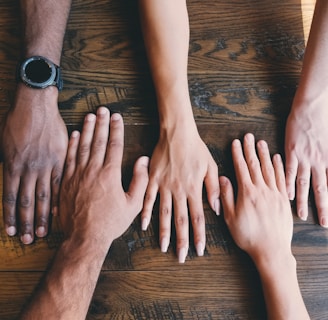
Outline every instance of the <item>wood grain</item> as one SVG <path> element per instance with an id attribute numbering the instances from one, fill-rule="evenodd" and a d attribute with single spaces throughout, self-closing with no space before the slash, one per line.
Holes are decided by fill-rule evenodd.
<path id="1" fill-rule="evenodd" d="M 314 0 L 264 0 L 204 1 L 187 0 L 191 29 L 188 68 L 191 100 L 200 134 L 209 148 L 219 167 L 219 172 L 233 178 L 230 150 L 231 141 L 236 137 L 240 138 L 247 132 L 253 132 L 257 138 L 268 140 L 272 152 L 283 152 L 285 123 L 299 79 L 304 51 L 314 8 Z M 207 244 L 204 257 L 197 257 L 192 243 L 184 266 L 177 263 L 175 252 L 174 228 L 168 254 L 160 253 L 158 239 L 158 201 L 155 206 L 149 230 L 141 232 L 139 216 L 126 233 L 113 244 L 104 264 L 87 319 L 220 319 L 229 320 L 244 319 L 261 320 L 266 318 L 261 286 L 256 269 L 248 256 L 236 247 L 221 216 L 217 217 L 209 208 L 204 194 Z M 59 107 L 69 131 L 80 127 L 85 113 L 94 112 L 100 104 L 122 114 L 125 121 L 125 150 L 123 164 L 123 183 L 126 187 L 130 180 L 134 161 L 142 154 L 151 155 L 158 137 L 158 125 L 155 95 L 143 44 L 138 17 L 137 0 L 83 1 L 77 0 L 73 4 L 65 38 L 61 65 L 63 69 L 64 87 L 59 99 Z M 31 246 L 23 246 L 16 237 L 8 237 L 0 223 L 0 320 L 14 319 L 21 308 L 28 300 L 52 259 L 63 237 L 57 220 L 53 217 L 51 233 L 46 239 L 37 239 Z M 312 319 L 328 319 L 326 300 L 328 292 L 328 232 L 318 225 L 315 211 L 309 200 L 310 217 L 306 223 L 294 217 L 293 251 L 298 261 L 298 274 L 302 292 Z M 15 68 L 20 56 L 20 25 L 18 1 L 2 0 L 0 4 L 0 116 L 2 120 L 13 102 L 15 90 Z"/>

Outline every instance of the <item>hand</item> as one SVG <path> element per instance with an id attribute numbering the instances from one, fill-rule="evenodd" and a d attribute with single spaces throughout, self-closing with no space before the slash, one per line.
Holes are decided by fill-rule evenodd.
<path id="1" fill-rule="evenodd" d="M 286 160 L 286 178 L 287 188 L 290 200 L 293 200 L 295 196 L 295 181 L 296 183 L 296 198 L 297 214 L 302 220 L 306 220 L 308 215 L 308 200 L 311 174 L 312 176 L 312 185 L 320 224 L 325 227 L 328 227 L 328 203 L 327 180 L 328 156 L 328 146 L 327 142 L 328 134 L 327 120 L 328 116 L 328 109 L 324 107 L 327 103 L 325 95 L 318 95 L 315 100 L 305 106 L 298 103 L 295 98 L 293 107 L 287 121 L 285 146 Z"/>
<path id="2" fill-rule="evenodd" d="M 12 236 L 16 234 L 18 228 L 21 236 L 21 240 L 25 245 L 33 242 L 35 232 L 38 237 L 44 237 L 48 231 L 49 214 L 51 210 L 56 213 L 58 202 L 59 189 L 67 148 L 68 137 L 66 127 L 59 113 L 57 104 L 58 90 L 52 87 L 42 90 L 31 89 L 20 83 L 17 90 L 15 105 L 8 113 L 5 121 L 2 141 L 4 161 L 3 207 L 5 227 L 8 235 Z"/>
<path id="3" fill-rule="evenodd" d="M 254 135 L 248 133 L 244 139 L 244 156 L 241 144 L 239 140 L 234 140 L 232 144 L 232 149 L 233 161 L 237 179 L 238 189 L 237 203 L 234 202 L 234 195 L 232 185 L 228 178 L 224 177 L 220 177 L 221 198 L 222 202 L 225 220 L 232 235 L 237 245 L 251 256 L 255 263 L 259 265 L 263 261 L 268 262 L 291 256 L 291 244 L 293 225 L 292 215 L 285 184 L 285 179 L 282 161 L 280 155 L 274 155 L 272 164 L 269 152 L 268 147 L 265 141 L 259 141 L 257 144 L 258 159 L 255 149 Z"/>
<path id="4" fill-rule="evenodd" d="M 202 190 L 204 181 L 207 190 L 208 200 L 212 208 L 218 213 L 219 211 L 219 203 L 218 199 L 219 195 L 218 172 L 217 166 L 205 144 L 198 135 L 197 129 L 191 131 L 189 125 L 189 131 L 181 129 L 173 134 L 169 133 L 162 133 L 153 153 L 150 164 L 150 181 L 147 189 L 142 216 L 142 229 L 145 230 L 149 223 L 154 203 L 158 191 L 160 194 L 160 227 L 159 234 L 161 251 L 166 253 L 170 240 L 172 205 L 174 208 L 174 218 L 176 230 L 177 242 L 177 253 L 180 264 L 184 262 L 187 254 L 189 245 L 188 214 L 188 208 L 189 208 L 194 235 L 194 241 L 198 256 L 203 255 L 206 240 L 204 215 L 202 199 Z"/>
<path id="5" fill-rule="evenodd" d="M 76 131 L 71 134 L 60 195 L 60 205 L 59 210 L 60 220 L 67 238 L 75 239 L 74 244 L 86 239 L 89 244 L 94 241 L 96 249 L 103 248 L 107 252 L 112 241 L 118 237 L 127 229 L 142 207 L 143 200 L 148 181 L 148 157 L 141 157 L 135 164 L 134 173 L 129 190 L 126 194 L 122 188 L 121 175 L 121 169 L 123 153 L 124 133 L 123 120 L 119 114 L 113 114 L 110 120 L 108 110 L 103 107 L 98 109 L 97 116 L 90 114 L 86 116 L 81 136 Z M 110 136 L 109 133 L 109 121 L 110 123 Z"/>

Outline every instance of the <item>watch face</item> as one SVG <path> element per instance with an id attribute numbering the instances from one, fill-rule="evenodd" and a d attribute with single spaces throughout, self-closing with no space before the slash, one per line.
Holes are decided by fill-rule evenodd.
<path id="1" fill-rule="evenodd" d="M 37 57 L 32 57 L 26 60 L 23 64 L 21 68 L 21 79 L 28 85 L 35 88 L 45 88 L 48 86 L 53 84 L 56 76 L 56 69 L 53 63 L 42 57 L 35 56 Z"/>
<path id="2" fill-rule="evenodd" d="M 43 60 L 36 60 L 32 61 L 27 65 L 25 69 L 25 73 L 31 81 L 38 83 L 42 83 L 46 81 L 51 77 L 52 71 L 51 66 L 48 64 Z"/>

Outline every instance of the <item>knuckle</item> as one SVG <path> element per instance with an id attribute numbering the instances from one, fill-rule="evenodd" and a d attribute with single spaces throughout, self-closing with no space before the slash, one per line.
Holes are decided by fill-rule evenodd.
<path id="1" fill-rule="evenodd" d="M 165 218 L 171 215 L 171 213 L 168 207 L 164 206 L 166 207 L 161 208 L 160 212 L 160 216 L 164 218 Z"/>
<path id="2" fill-rule="evenodd" d="M 182 227 L 186 225 L 188 221 L 188 218 L 182 215 L 178 215 L 175 220 L 176 226 L 178 227 Z"/>
<path id="3" fill-rule="evenodd" d="M 200 225 L 204 223 L 204 215 L 203 215 L 199 213 L 200 214 L 198 214 L 192 218 L 192 224 L 195 225 Z"/>
<path id="4" fill-rule="evenodd" d="M 44 189 L 40 190 L 39 190 L 36 195 L 36 200 L 39 201 L 44 202 L 49 200 L 49 193 Z"/>
<path id="5" fill-rule="evenodd" d="M 85 156 L 89 154 L 89 149 L 90 151 L 89 145 L 85 144 L 81 144 L 79 148 L 79 154 L 81 157 Z"/>
<path id="6" fill-rule="evenodd" d="M 22 195 L 19 200 L 19 206 L 22 208 L 30 208 L 32 203 L 31 199 L 30 197 L 26 195 Z"/>
<path id="7" fill-rule="evenodd" d="M 309 180 L 306 178 L 302 177 L 298 177 L 297 180 L 297 185 L 301 187 L 305 187 L 309 185 Z"/>
<path id="8" fill-rule="evenodd" d="M 319 195 L 326 193 L 327 193 L 327 186 L 322 184 L 318 185 L 316 185 L 313 187 L 314 191 L 316 194 L 321 194 Z"/>
<path id="9" fill-rule="evenodd" d="M 9 192 L 11 193 L 5 193 L 3 196 L 3 204 L 10 207 L 14 207 L 16 204 L 17 199 L 17 195 L 13 192 Z"/>

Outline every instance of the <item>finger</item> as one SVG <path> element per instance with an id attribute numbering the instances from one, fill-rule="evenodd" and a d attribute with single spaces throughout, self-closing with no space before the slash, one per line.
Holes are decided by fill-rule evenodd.
<path id="1" fill-rule="evenodd" d="M 85 118 L 83 128 L 80 139 L 79 147 L 78 152 L 78 164 L 81 169 L 83 169 L 87 164 L 89 160 L 90 154 L 90 150 L 94 133 L 96 116 L 93 114 L 87 114 Z"/>
<path id="2" fill-rule="evenodd" d="M 53 170 L 51 176 L 51 186 L 52 190 L 51 197 L 51 201 L 52 213 L 54 216 L 58 215 L 59 202 L 59 198 L 60 188 L 63 172 L 63 165 L 61 166 L 57 165 Z"/>
<path id="3" fill-rule="evenodd" d="M 299 217 L 303 220 L 306 220 L 308 215 L 308 199 L 310 183 L 310 168 L 299 165 L 298 170 L 296 183 L 297 187 L 296 192 L 296 197 L 297 213 Z"/>
<path id="4" fill-rule="evenodd" d="M 159 218 L 160 222 L 159 231 L 159 235 L 161 251 L 166 253 L 170 242 L 171 230 L 172 207 L 172 196 L 171 192 L 161 190 L 160 193 L 160 201 Z"/>
<path id="5" fill-rule="evenodd" d="M 249 133 L 245 135 L 244 140 L 244 152 L 246 161 L 251 179 L 253 183 L 260 183 L 264 181 L 263 178 L 259 160 L 256 153 L 255 146 L 255 140 L 254 135 Z"/>
<path id="6" fill-rule="evenodd" d="M 124 139 L 124 129 L 123 120 L 120 114 L 114 113 L 110 119 L 110 136 L 108 142 L 105 161 L 105 165 L 111 168 L 111 170 L 115 169 L 112 173 L 114 181 L 116 178 L 118 182 L 121 179 L 121 168 L 123 155 Z"/>
<path id="7" fill-rule="evenodd" d="M 319 222 L 321 226 L 326 227 L 328 227 L 328 200 L 327 183 L 327 179 L 326 170 L 321 167 L 317 167 L 312 169 L 312 184 L 315 200 L 316 207 L 317 209 Z"/>
<path id="8" fill-rule="evenodd" d="M 291 153 L 286 151 L 286 169 L 285 167 L 286 173 L 286 184 L 288 196 L 290 200 L 294 200 L 295 196 L 295 184 L 298 168 L 298 161 L 296 157 L 292 154 Z"/>
<path id="9" fill-rule="evenodd" d="M 284 168 L 282 159 L 280 154 L 275 154 L 273 157 L 273 162 L 275 177 L 277 187 L 280 192 L 284 194 L 288 197 L 287 193 L 285 175 Z"/>
<path id="10" fill-rule="evenodd" d="M 153 178 L 150 177 L 150 180 L 146 191 L 141 217 L 141 230 L 146 231 L 150 222 L 151 217 L 154 204 L 156 200 L 156 198 L 158 191 L 158 185 Z"/>
<path id="11" fill-rule="evenodd" d="M 257 149 L 260 161 L 260 165 L 264 181 L 270 187 L 276 187 L 275 174 L 268 147 L 267 143 L 263 140 L 259 140 L 257 144 Z"/>
<path id="12" fill-rule="evenodd" d="M 92 144 L 90 159 L 90 165 L 94 167 L 95 166 L 100 167 L 103 165 L 107 147 L 108 143 L 109 125 L 109 113 L 108 109 L 104 107 L 100 107 L 97 112 L 95 131 L 93 139 Z"/>
<path id="13" fill-rule="evenodd" d="M 29 244 L 33 242 L 34 238 L 34 218 L 35 198 L 36 178 L 31 175 L 26 175 L 21 181 L 19 196 L 18 201 L 18 209 L 19 221 L 20 237 L 21 241 L 25 244 Z"/>
<path id="14" fill-rule="evenodd" d="M 207 195 L 208 201 L 213 211 L 218 215 L 220 214 L 220 202 L 219 200 L 220 190 L 218 178 L 218 168 L 214 160 L 209 164 L 208 168 L 204 181 L 207 193 Z"/>
<path id="15" fill-rule="evenodd" d="M 129 197 L 131 204 L 135 209 L 135 216 L 141 211 L 144 197 L 148 182 L 148 170 L 149 158 L 144 156 L 139 158 L 136 162 L 134 166 L 133 172 L 133 176 L 127 194 Z"/>
<path id="16" fill-rule="evenodd" d="M 232 185 L 230 181 L 227 177 L 223 176 L 222 175 L 219 179 L 221 194 L 220 192 L 220 196 L 222 203 L 224 215 L 224 218 L 228 226 L 231 224 L 235 216 L 235 203 L 233 189 Z"/>
<path id="17" fill-rule="evenodd" d="M 177 251 L 178 259 L 179 263 L 184 263 L 188 253 L 189 245 L 189 230 L 188 215 L 187 200 L 184 194 L 177 192 L 173 195 L 174 217 L 176 231 L 177 245 Z"/>
<path id="18" fill-rule="evenodd" d="M 190 196 L 188 196 L 188 202 L 191 221 L 193 229 L 194 238 L 194 242 L 196 250 L 198 256 L 203 256 L 205 248 L 206 240 L 205 221 L 202 198 L 202 185 L 192 192 Z"/>
<path id="19" fill-rule="evenodd" d="M 11 175 L 5 163 L 3 173 L 4 177 L 3 179 L 4 183 L 3 188 L 3 195 L 2 199 L 3 207 L 3 216 L 4 224 L 6 231 L 9 236 L 14 236 L 17 232 L 17 227 L 18 229 L 16 217 L 17 199 L 19 190 L 20 178 L 21 177 L 17 176 Z"/>
<path id="20" fill-rule="evenodd" d="M 51 198 L 50 193 L 51 195 L 50 184 L 50 178 L 48 175 L 44 175 L 37 180 L 36 188 L 35 209 L 36 209 L 35 214 L 36 214 L 35 233 L 38 237 L 43 237 L 47 235 L 48 231 L 49 222 L 50 204 Z"/>
<path id="21" fill-rule="evenodd" d="M 241 188 L 252 183 L 247 164 L 246 163 L 243 153 L 241 143 L 238 139 L 237 139 L 232 142 L 232 154 L 235 171 L 238 184 L 238 188 Z"/>
<path id="22" fill-rule="evenodd" d="M 65 169 L 63 178 L 64 180 L 69 179 L 72 177 L 75 171 L 77 163 L 77 154 L 79 145 L 80 137 L 80 133 L 77 131 L 73 131 L 70 138 L 68 148 L 65 164 Z"/>

